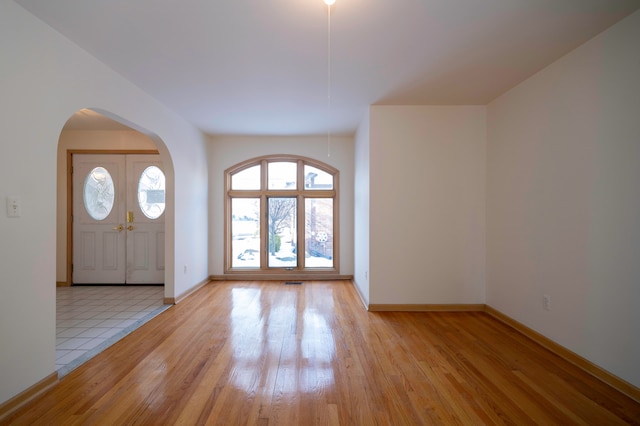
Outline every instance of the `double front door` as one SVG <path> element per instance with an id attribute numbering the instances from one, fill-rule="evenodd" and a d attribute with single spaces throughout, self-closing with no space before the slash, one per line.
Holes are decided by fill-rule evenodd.
<path id="1" fill-rule="evenodd" d="M 72 279 L 74 284 L 164 284 L 164 235 L 165 179 L 159 155 L 125 154 L 73 154 L 73 246 Z"/>

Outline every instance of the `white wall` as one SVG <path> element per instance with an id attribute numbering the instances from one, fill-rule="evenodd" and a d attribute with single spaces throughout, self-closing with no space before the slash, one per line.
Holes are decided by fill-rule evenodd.
<path id="1" fill-rule="evenodd" d="M 487 224 L 488 245 L 487 303 L 495 308 L 633 384 L 640 387 L 640 308 L 640 134 L 640 11 L 588 42 L 488 105 Z M 551 296 L 551 311 L 543 310 L 543 294 Z"/>
<path id="2" fill-rule="evenodd" d="M 56 199 L 57 140 L 67 119 L 80 108 L 94 108 L 111 114 L 111 118 L 126 118 L 128 125 L 149 135 L 158 146 L 172 186 L 167 189 L 175 194 L 167 211 L 167 260 L 167 289 L 178 296 L 207 277 L 207 170 L 204 138 L 201 133 L 165 107 L 11 1 L 1 1 L 0 7 L 0 125 L 2 130 L 0 166 L 0 288 L 0 404 L 55 371 Z M 4 212 L 7 195 L 21 196 L 23 215 L 18 218 L 7 218 Z M 190 264 L 187 275 L 174 265 Z"/>
<path id="3" fill-rule="evenodd" d="M 208 151 L 211 224 L 210 233 L 210 255 L 209 262 L 211 275 L 222 275 L 224 271 L 224 170 L 243 161 L 256 157 L 275 154 L 288 154 L 309 157 L 333 166 L 340 171 L 340 196 L 339 200 L 340 214 L 340 274 L 353 275 L 353 137 L 331 137 L 330 157 L 328 154 L 327 136 L 306 136 L 302 137 L 288 136 L 278 137 L 268 136 L 216 136 L 210 138 Z"/>
<path id="4" fill-rule="evenodd" d="M 91 131 L 75 130 L 63 130 L 60 135 L 57 152 L 57 195 L 56 260 L 56 281 L 65 283 L 67 279 L 67 151 L 80 149 L 101 150 L 153 150 L 157 149 L 153 141 L 147 136 L 139 132 L 122 130 L 114 131 L 95 130 Z"/>
<path id="5" fill-rule="evenodd" d="M 354 184 L 355 188 L 354 195 L 354 283 L 365 305 L 369 305 L 370 294 L 369 281 L 370 231 L 370 115 L 368 111 L 357 131 L 355 139 Z"/>
<path id="6" fill-rule="evenodd" d="M 485 181 L 486 109 L 481 106 L 435 107 L 427 106 L 371 106 L 370 114 L 370 304 L 466 304 L 485 303 Z"/>

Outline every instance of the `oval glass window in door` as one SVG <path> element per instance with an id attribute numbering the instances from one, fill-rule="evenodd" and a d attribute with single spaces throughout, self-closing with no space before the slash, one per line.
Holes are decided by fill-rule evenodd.
<path id="1" fill-rule="evenodd" d="M 84 205 L 87 212 L 94 220 L 104 220 L 110 213 L 114 204 L 114 182 L 109 172 L 104 167 L 96 167 L 90 171 L 85 179 L 83 193 Z"/>
<path id="2" fill-rule="evenodd" d="M 165 176 L 161 169 L 156 166 L 148 166 L 142 173 L 139 180 L 138 189 L 138 200 L 140 208 L 144 215 L 150 219 L 157 219 L 162 215 L 165 209 Z"/>

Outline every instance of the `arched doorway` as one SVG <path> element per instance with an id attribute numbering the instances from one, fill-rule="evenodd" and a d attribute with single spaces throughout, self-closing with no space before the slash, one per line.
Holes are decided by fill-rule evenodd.
<path id="1" fill-rule="evenodd" d="M 148 181 L 144 186 L 141 177 L 149 168 L 164 169 L 169 173 L 163 173 L 165 179 L 173 179 L 171 160 L 161 140 L 156 136 L 107 112 L 84 108 L 72 115 L 61 130 L 58 142 L 58 194 L 56 279 L 58 287 L 69 287 L 73 284 L 91 284 L 93 289 L 83 291 L 82 299 L 93 305 L 91 297 L 104 299 L 107 293 L 112 301 L 120 300 L 125 304 L 136 298 L 140 300 L 110 318 L 108 309 L 116 309 L 112 302 L 101 304 L 102 313 L 72 306 L 61 308 L 67 301 L 58 300 L 56 362 L 59 372 L 63 374 L 91 357 L 161 311 L 168 294 L 172 294 L 173 281 L 168 279 L 163 266 L 167 262 L 173 262 L 172 251 L 165 255 L 164 245 L 160 246 L 158 241 L 148 241 L 149 251 L 141 252 L 142 244 L 134 244 L 132 240 L 141 241 L 146 237 L 134 234 L 156 220 L 154 234 L 163 235 L 172 224 L 170 220 L 164 220 L 164 209 L 170 207 L 171 196 L 165 197 L 164 190 L 172 191 L 172 182 L 165 186 L 151 188 Z M 116 169 L 136 176 L 124 187 L 133 186 L 133 194 L 114 196 L 112 201 L 136 200 L 135 206 L 136 222 L 126 220 L 128 207 L 120 207 L 117 220 L 123 221 L 122 226 L 107 227 L 110 240 L 93 241 L 95 245 L 112 250 L 107 241 L 120 241 L 124 243 L 122 250 L 141 254 L 140 258 L 149 258 L 152 252 L 157 274 L 151 279 L 131 279 L 131 270 L 125 270 L 122 283 L 116 279 L 90 280 L 73 273 L 79 259 L 101 257 L 113 260 L 109 253 L 98 256 L 88 252 L 89 243 L 83 244 L 78 238 L 79 211 L 92 215 L 85 196 L 91 191 L 88 176 L 96 170 L 102 170 L 100 164 L 87 170 L 81 169 L 97 158 L 109 158 L 108 164 L 125 163 L 131 159 L 132 167 L 124 166 Z M 98 289 L 96 284 L 130 284 L 134 282 L 144 285 L 157 284 L 151 295 L 139 288 L 135 290 L 119 288 Z M 124 257 L 116 263 L 134 267 L 136 263 Z M 147 201 L 146 207 L 153 209 L 161 207 L 161 212 L 142 209 L 141 196 Z M 106 219 L 94 211 L 95 223 L 106 223 Z M 162 266 L 161 275 L 157 275 L 158 265 Z M 73 359 L 83 349 L 85 353 Z M 68 368 L 60 369 L 62 363 Z M 76 315 L 75 311 L 85 312 Z"/>
<path id="2" fill-rule="evenodd" d="M 172 210 L 173 171 L 171 159 L 160 138 L 148 131 L 141 129 L 121 118 L 102 110 L 90 109 L 82 109 L 73 114 L 62 128 L 58 142 L 57 183 L 57 243 L 56 280 L 58 285 L 70 285 L 73 281 L 71 272 L 73 255 L 72 248 L 72 209 L 71 176 L 72 172 L 71 163 L 73 154 L 101 153 L 120 154 L 145 154 L 154 153 L 159 156 L 167 182 L 167 201 L 166 210 Z M 173 279 L 165 275 L 165 284 L 170 287 L 166 293 L 173 294 Z M 172 251 L 167 251 L 165 263 L 173 263 Z M 167 220 L 164 225 L 166 232 L 173 229 L 171 221 Z"/>

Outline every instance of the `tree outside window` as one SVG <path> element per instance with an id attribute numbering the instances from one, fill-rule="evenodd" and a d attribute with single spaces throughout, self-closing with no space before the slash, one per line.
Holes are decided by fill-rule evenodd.
<path id="1" fill-rule="evenodd" d="M 285 156 L 271 156 L 247 161 L 226 170 L 226 212 L 227 240 L 225 255 L 226 271 L 232 273 L 236 271 L 272 272 L 280 270 L 336 271 L 335 256 L 337 235 L 335 222 L 338 172 L 329 166 L 308 158 Z"/>

